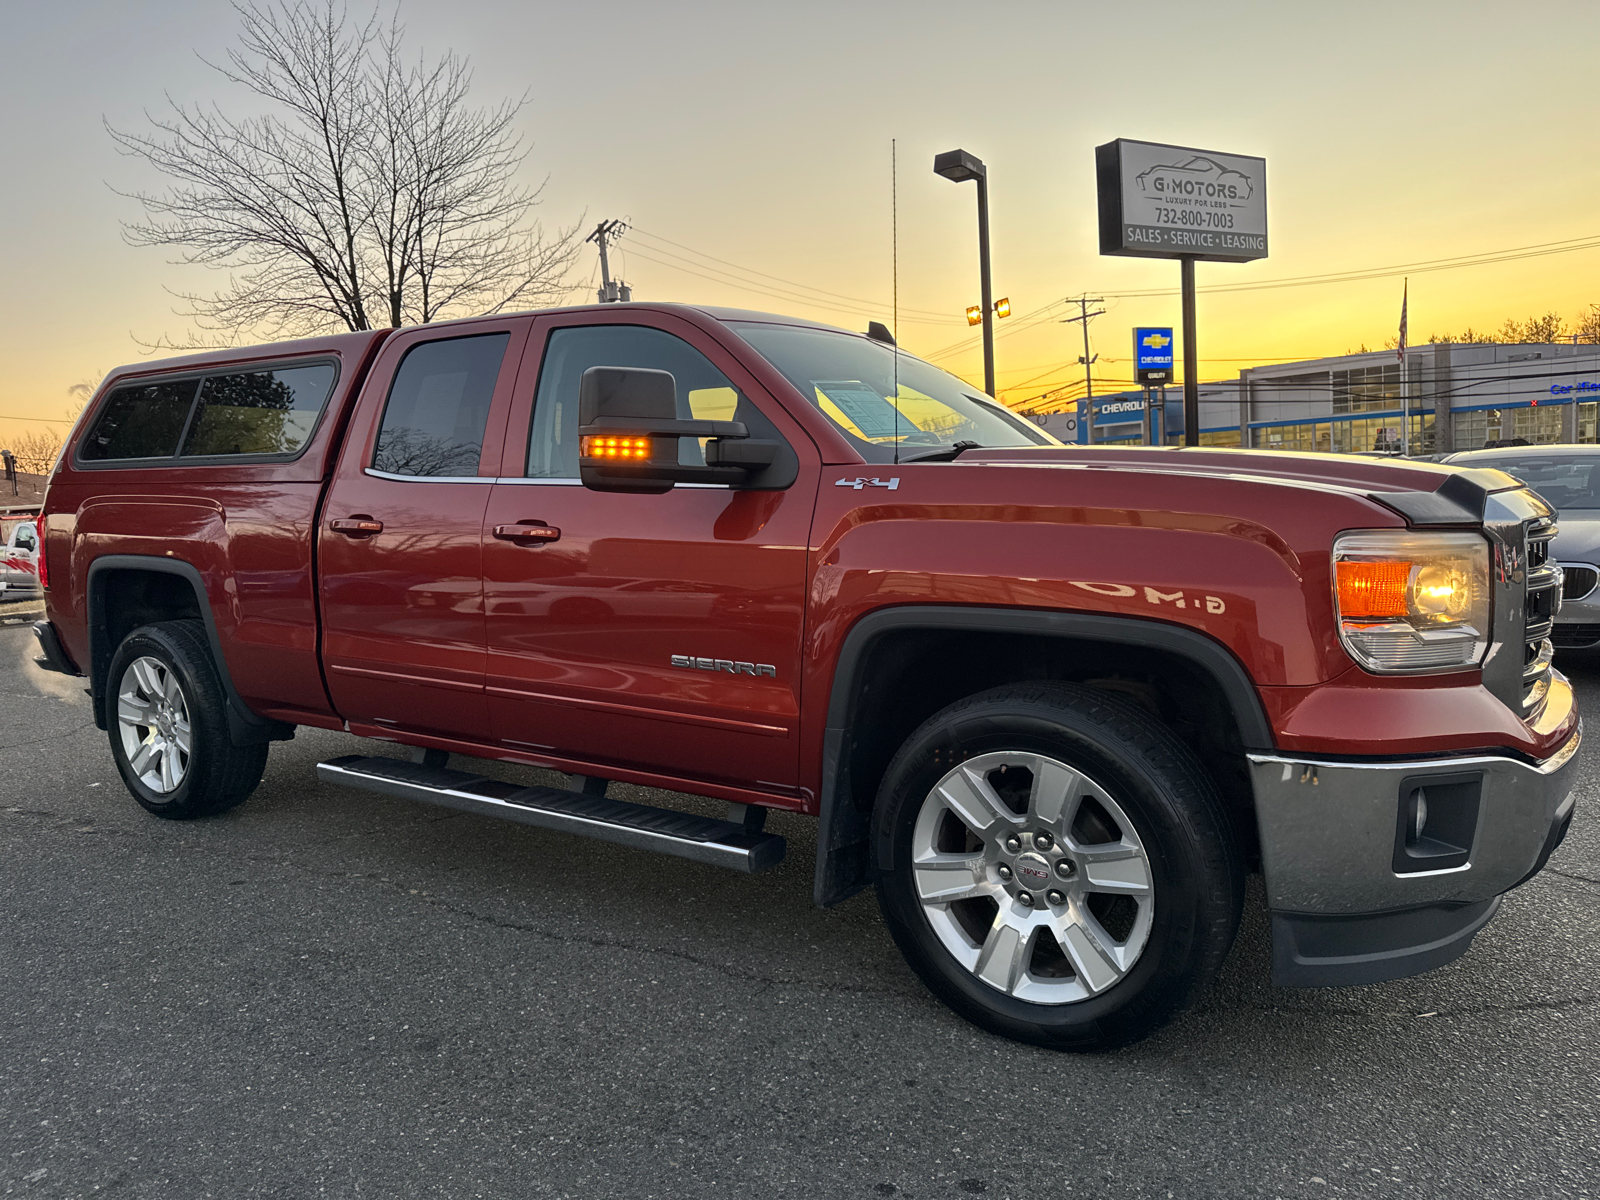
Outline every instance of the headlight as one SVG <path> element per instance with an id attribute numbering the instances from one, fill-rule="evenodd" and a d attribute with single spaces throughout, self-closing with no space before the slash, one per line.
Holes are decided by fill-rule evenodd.
<path id="1" fill-rule="evenodd" d="M 1424 533 L 1376 531 L 1343 535 L 1335 541 L 1333 555 L 1335 606 L 1343 645 L 1359 664 L 1378 673 L 1412 673 L 1460 668 L 1479 664 L 1488 645 L 1490 626 L 1490 585 L 1488 544 L 1481 535 L 1469 533 Z"/>

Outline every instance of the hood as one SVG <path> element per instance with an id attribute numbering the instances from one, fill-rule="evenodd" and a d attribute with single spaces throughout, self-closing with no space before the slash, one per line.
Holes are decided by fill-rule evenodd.
<path id="1" fill-rule="evenodd" d="M 1482 520 L 1486 498 L 1496 492 L 1521 489 L 1523 485 L 1508 473 L 1492 468 L 1463 468 L 1413 460 L 1394 460 L 1353 455 L 1199 448 L 1036 447 L 1032 448 L 971 450 L 959 457 L 962 463 L 1045 467 L 1068 466 L 1157 472 L 1167 476 L 1229 477 L 1268 482 L 1279 480 L 1316 484 L 1367 497 L 1399 512 L 1413 524 L 1457 524 Z"/>
<path id="2" fill-rule="evenodd" d="M 1600 567 L 1600 510 L 1568 509 L 1557 513 L 1558 533 L 1552 544 L 1552 556 L 1559 562 L 1588 564 Z"/>

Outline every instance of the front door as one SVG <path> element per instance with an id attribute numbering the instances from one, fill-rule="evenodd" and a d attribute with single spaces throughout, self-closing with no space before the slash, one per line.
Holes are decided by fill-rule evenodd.
<path id="1" fill-rule="evenodd" d="M 522 350 L 532 318 L 451 325 L 448 336 L 425 329 L 395 336 L 385 347 L 370 377 L 378 386 L 392 378 L 385 392 L 364 393 L 322 513 L 318 544 L 327 685 L 338 714 L 355 724 L 482 741 L 489 738 L 484 682 L 485 640 L 482 579 L 482 528 Z"/>
<path id="2" fill-rule="evenodd" d="M 812 444 L 727 352 L 688 323 L 657 314 L 648 326 L 588 314 L 542 320 L 530 343 L 529 361 L 543 354 L 539 371 L 525 368 L 507 440 L 507 459 L 489 502 L 484 559 L 488 635 L 487 692 L 494 736 L 509 748 L 690 779 L 761 785 L 792 794 L 797 780 L 800 667 L 808 536 L 818 477 Z M 780 440 L 796 466 L 796 482 L 784 490 L 759 492 L 683 484 L 660 496 L 594 492 L 579 484 L 576 433 L 579 378 L 591 366 L 646 367 L 670 371 L 676 380 L 680 416 L 746 421 L 753 436 Z M 701 453 L 688 441 L 684 455 Z"/>

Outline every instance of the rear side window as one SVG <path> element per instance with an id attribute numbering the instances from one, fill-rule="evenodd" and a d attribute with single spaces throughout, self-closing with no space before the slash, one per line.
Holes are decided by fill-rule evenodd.
<path id="1" fill-rule="evenodd" d="M 175 455 L 200 381 L 191 379 L 118 388 L 108 399 L 95 425 L 80 447 L 80 458 L 90 461 L 130 459 L 169 458 Z"/>
<path id="2" fill-rule="evenodd" d="M 375 469 L 395 474 L 422 477 L 477 477 L 483 440 L 494 390 L 509 341 L 508 332 L 421 343 L 410 350 L 402 361 L 389 394 L 372 464 Z"/>
<path id="3" fill-rule="evenodd" d="M 183 447 L 184 457 L 227 455 L 270 455 L 295 453 L 305 445 L 316 425 L 335 378 L 335 367 L 328 362 L 305 366 L 209 377 L 202 383 L 198 408 Z"/>

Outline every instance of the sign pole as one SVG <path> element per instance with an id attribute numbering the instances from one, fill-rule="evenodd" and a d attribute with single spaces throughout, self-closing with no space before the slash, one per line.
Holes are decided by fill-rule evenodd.
<path id="1" fill-rule="evenodd" d="M 1152 395 L 1153 390 L 1147 383 L 1144 388 L 1144 400 L 1143 445 L 1150 446 L 1155 445 L 1154 438 Z"/>
<path id="2" fill-rule="evenodd" d="M 1199 432 L 1198 362 L 1196 339 L 1195 259 L 1192 255 L 1180 255 L 1185 378 L 1183 407 L 1184 419 L 1184 445 L 1193 447 L 1200 445 Z"/>

